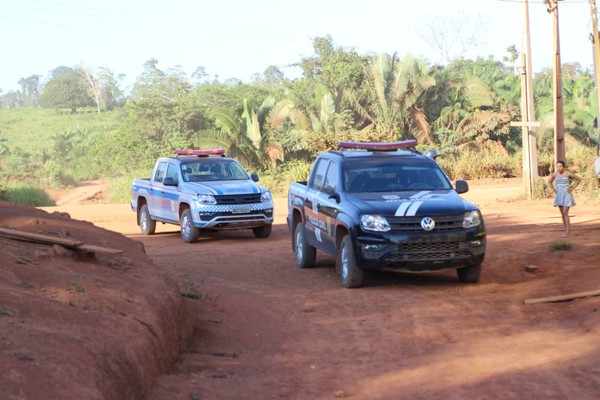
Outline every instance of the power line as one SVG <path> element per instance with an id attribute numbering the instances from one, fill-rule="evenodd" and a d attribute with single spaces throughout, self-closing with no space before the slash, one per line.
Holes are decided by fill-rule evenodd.
<path id="1" fill-rule="evenodd" d="M 270 38 L 275 38 L 286 41 L 295 42 L 303 41 L 307 39 L 306 35 L 297 33 L 263 29 L 259 27 L 255 26 L 250 27 L 237 25 L 218 24 L 209 22 L 199 19 L 192 19 L 176 18 L 164 15 L 154 15 L 129 12 L 122 10 L 117 11 L 119 15 L 128 15 L 134 17 L 134 19 L 120 18 L 114 16 L 115 10 L 77 5 L 75 6 L 62 3 L 43 1 L 34 1 L 34 3 L 38 3 L 63 7 L 72 10 L 65 11 L 61 10 L 36 7 L 29 7 L 21 3 L 17 5 L 13 4 L 0 3 L 0 5 L 12 8 L 39 12 L 40 11 L 55 14 L 90 18 L 114 22 L 118 22 L 131 23 L 171 29 L 178 29 L 215 27 L 210 33 L 225 34 L 232 34 L 232 32 L 237 32 L 245 37 L 251 36 L 262 38 L 265 36 L 254 34 L 249 34 L 249 32 L 256 32 L 263 33 Z M 98 11 L 104 13 L 109 13 L 114 15 L 97 15 Z M 172 21 L 173 24 L 161 22 L 163 21 Z M 289 36 L 283 40 L 282 35 Z M 181 23 L 188 24 L 182 27 Z M 28 22 L 37 22 L 35 21 L 25 21 Z"/>

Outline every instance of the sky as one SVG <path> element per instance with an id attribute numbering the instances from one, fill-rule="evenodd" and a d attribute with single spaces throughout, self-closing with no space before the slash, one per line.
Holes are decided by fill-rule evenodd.
<path id="1" fill-rule="evenodd" d="M 468 30 L 475 31 L 476 44 L 463 56 L 470 58 L 493 56 L 497 61 L 508 55 L 506 48 L 514 44 L 521 51 L 523 27 L 523 6 L 520 0 L 304 0 L 296 2 L 269 0 L 102 0 L 0 0 L 0 89 L 4 93 L 19 89 L 18 80 L 40 74 L 42 83 L 47 80 L 51 71 L 60 66 L 75 67 L 82 64 L 92 69 L 103 67 L 125 76 L 123 83 L 128 88 L 142 72 L 144 63 L 154 57 L 162 71 L 180 67 L 189 77 L 199 67 L 203 67 L 209 76 L 222 82 L 232 77 L 247 82 L 270 66 L 276 66 L 289 78 L 300 77 L 300 70 L 292 65 L 314 54 L 312 39 L 329 35 L 336 47 L 355 50 L 360 54 L 396 53 L 402 58 L 407 55 L 422 56 L 431 63 L 444 63 L 439 51 L 430 46 L 423 37 L 427 26 L 440 26 L 451 21 L 464 23 Z M 559 8 L 560 55 L 563 63 L 577 62 L 593 71 L 593 55 L 590 37 L 592 22 L 588 0 L 560 0 Z M 534 71 L 553 67 L 553 20 L 543 0 L 529 0 L 532 63 Z"/>

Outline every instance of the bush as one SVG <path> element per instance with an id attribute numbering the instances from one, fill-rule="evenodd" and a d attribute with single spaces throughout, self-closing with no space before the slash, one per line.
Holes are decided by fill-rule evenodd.
<path id="1" fill-rule="evenodd" d="M 541 177 L 536 180 L 534 185 L 532 189 L 532 198 L 537 199 L 543 199 L 550 198 L 554 197 L 554 192 L 548 183 L 548 180 L 542 177 Z"/>
<path id="2" fill-rule="evenodd" d="M 65 188 L 75 186 L 76 180 L 71 174 L 66 173 L 67 167 L 60 159 L 53 159 L 45 162 L 41 168 L 33 173 L 37 182 L 41 183 L 45 186 L 56 188 Z"/>
<path id="3" fill-rule="evenodd" d="M 519 168 L 522 164 L 516 161 L 517 158 L 496 153 L 482 152 L 484 153 L 468 151 L 456 157 L 452 156 L 448 157 L 441 156 L 437 160 L 448 175 L 451 180 L 460 179 L 472 180 L 473 179 L 496 178 L 505 178 L 522 176 L 522 174 Z"/>
<path id="4" fill-rule="evenodd" d="M 579 191 L 590 193 L 598 189 L 598 181 L 594 171 L 594 165 L 596 153 L 594 148 L 578 145 L 567 149 L 565 163 L 568 170 L 582 178 L 581 182 L 577 189 Z M 555 169 L 554 154 L 545 154 L 538 157 L 539 173 L 540 177 L 548 177 Z"/>
<path id="5" fill-rule="evenodd" d="M 270 189 L 275 197 L 286 197 L 290 183 L 296 181 L 307 181 L 310 170 L 313 162 L 309 162 L 300 160 L 293 160 L 283 164 L 282 164 L 262 174 L 260 183 L 264 186 Z"/>
<path id="6" fill-rule="evenodd" d="M 139 171 L 130 172 L 122 176 L 111 178 L 108 190 L 108 195 L 107 202 L 113 204 L 125 204 L 130 202 L 131 198 L 132 179 L 148 177 L 151 175 L 151 170 L 137 170 Z"/>
<path id="7" fill-rule="evenodd" d="M 44 189 L 26 185 L 16 185 L 14 186 L 0 188 L 0 196 L 7 201 L 32 205 L 36 207 L 55 206 L 55 203 L 45 191 Z"/>

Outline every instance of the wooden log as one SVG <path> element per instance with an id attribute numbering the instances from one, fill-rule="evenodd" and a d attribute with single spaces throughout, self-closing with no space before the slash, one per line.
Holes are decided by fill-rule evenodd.
<path id="1" fill-rule="evenodd" d="M 47 244 L 58 244 L 69 247 L 75 247 L 84 244 L 84 242 L 76 240 L 63 238 L 54 237 L 46 235 L 39 234 L 27 232 L 15 229 L 0 228 L 0 235 L 2 236 L 24 240 Z"/>
<path id="2" fill-rule="evenodd" d="M 556 302 L 567 301 L 579 298 L 589 297 L 596 296 L 600 295 L 600 290 L 594 290 L 592 291 L 588 291 L 569 294 L 548 297 L 528 299 L 525 299 L 524 302 L 526 304 L 545 303 L 552 302 Z"/>
<path id="3" fill-rule="evenodd" d="M 0 236 L 4 236 L 10 238 L 44 244 L 58 244 L 73 250 L 82 251 L 93 253 L 97 252 L 113 254 L 119 254 L 124 251 L 120 249 L 109 248 L 85 243 L 81 241 L 71 239 L 61 238 L 45 235 L 27 232 L 15 229 L 0 228 Z"/>
<path id="4" fill-rule="evenodd" d="M 123 253 L 123 249 L 117 249 L 104 247 L 95 245 L 87 244 L 83 244 L 78 246 L 74 247 L 75 250 L 80 250 L 92 253 L 96 253 L 96 252 L 100 253 L 117 254 Z"/>

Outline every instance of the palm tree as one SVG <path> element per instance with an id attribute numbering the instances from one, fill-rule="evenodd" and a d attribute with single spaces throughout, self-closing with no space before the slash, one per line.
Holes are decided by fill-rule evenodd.
<path id="1" fill-rule="evenodd" d="M 429 74 L 423 59 L 416 59 L 410 56 L 402 60 L 398 60 L 395 54 L 391 56 L 383 54 L 372 59 L 365 72 L 366 79 L 363 91 L 348 91 L 346 94 L 353 107 L 365 122 L 365 129 L 373 132 L 378 136 L 389 140 L 415 138 L 422 142 L 433 143 L 430 133 L 429 123 L 423 107 L 424 95 L 435 83 L 434 78 Z"/>
<path id="2" fill-rule="evenodd" d="M 590 72 L 584 70 L 577 64 L 574 69 L 566 78 L 563 86 L 565 103 L 564 105 L 565 125 L 565 131 L 578 142 L 590 146 L 593 140 L 592 135 L 595 131 L 594 124 L 595 120 L 596 108 L 595 83 L 594 78 Z"/>
<path id="3" fill-rule="evenodd" d="M 516 97 L 520 97 L 520 86 L 500 63 L 490 60 L 479 59 L 475 61 L 467 60 L 459 60 L 446 68 L 435 71 L 436 85 L 434 89 L 434 108 L 440 109 L 439 115 L 433 123 L 434 133 L 444 152 L 455 152 L 469 148 L 480 150 L 491 150 L 507 154 L 506 145 L 511 141 L 510 122 L 518 113 L 518 109 L 513 102 L 515 84 L 517 89 Z"/>
<path id="4" fill-rule="evenodd" d="M 596 110 L 595 85 L 593 77 L 589 72 L 584 70 L 577 64 L 566 64 L 563 69 L 563 109 L 566 145 L 582 144 L 590 146 L 594 141 Z M 534 84 L 536 99 L 536 112 L 541 125 L 537 130 L 538 138 L 538 147 L 541 151 L 552 152 L 554 145 L 554 101 L 552 71 L 546 70 L 536 76 Z"/>
<path id="5" fill-rule="evenodd" d="M 257 110 L 248 99 L 243 99 L 243 110 L 241 114 L 230 108 L 213 110 L 209 113 L 215 120 L 215 124 L 218 129 L 213 131 L 203 131 L 200 135 L 200 141 L 205 144 L 212 144 L 225 148 L 231 156 L 236 158 L 247 165 L 257 168 L 262 167 L 266 164 L 274 167 L 278 161 L 284 161 L 283 147 L 270 134 L 272 129 L 276 129 L 287 117 L 292 104 L 286 101 L 277 102 L 269 95 Z"/>
<path id="6" fill-rule="evenodd" d="M 291 152 L 302 157 L 306 156 L 312 158 L 316 153 L 337 147 L 339 141 L 348 140 L 354 136 L 350 131 L 353 124 L 353 119 L 351 110 L 344 109 L 340 110 L 341 102 L 336 102 L 333 94 L 323 85 L 317 84 L 312 98 L 306 100 L 306 93 L 302 90 L 298 91 L 293 88 L 288 94 L 290 98 L 290 107 L 289 112 L 286 116 L 289 126 L 280 126 L 284 129 L 287 127 L 287 131 L 280 129 L 281 135 L 286 137 L 286 148 Z"/>

